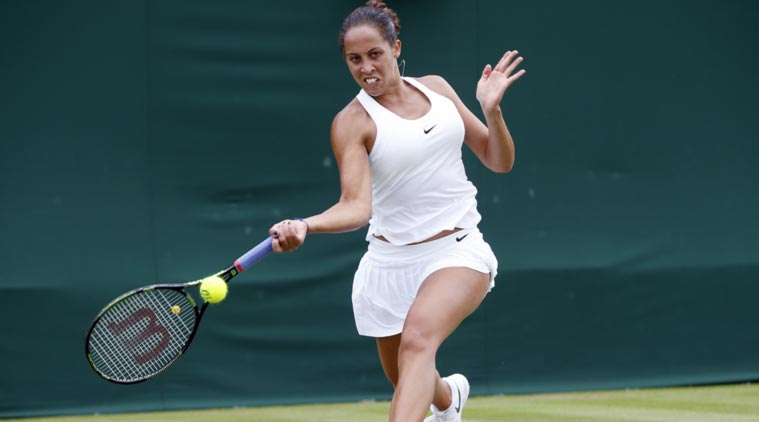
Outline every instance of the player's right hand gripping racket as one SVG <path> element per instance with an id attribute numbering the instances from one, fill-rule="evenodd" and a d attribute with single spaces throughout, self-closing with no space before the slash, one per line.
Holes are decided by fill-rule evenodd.
<path id="1" fill-rule="evenodd" d="M 177 360 L 189 346 L 195 336 L 201 319 L 208 305 L 207 301 L 199 308 L 186 288 L 200 284 L 204 279 L 178 284 L 159 284 L 142 287 L 128 292 L 118 297 L 101 310 L 92 323 L 86 336 L 85 351 L 91 367 L 103 378 L 114 383 L 129 384 L 144 381 L 161 373 Z M 215 275 L 227 282 L 270 253 L 273 239 L 269 237 L 236 260 L 234 264 Z"/>

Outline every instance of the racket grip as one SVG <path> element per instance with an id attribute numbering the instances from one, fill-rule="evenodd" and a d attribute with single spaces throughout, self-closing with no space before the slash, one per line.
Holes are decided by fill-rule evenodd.
<path id="1" fill-rule="evenodd" d="M 234 265 L 236 269 L 241 273 L 267 255 L 272 251 L 272 247 L 273 237 L 267 237 L 266 239 L 235 260 Z"/>

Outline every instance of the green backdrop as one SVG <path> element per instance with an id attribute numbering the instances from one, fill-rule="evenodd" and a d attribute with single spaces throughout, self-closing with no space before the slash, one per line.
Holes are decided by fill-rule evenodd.
<path id="1" fill-rule="evenodd" d="M 153 282 L 180 282 L 218 270 L 264 237 L 270 225 L 282 218 L 318 213 L 339 197 L 338 174 L 328 141 L 331 118 L 358 92 L 339 56 L 336 40 L 342 18 L 358 3 L 350 1 L 50 1 L 1 0 L 0 7 L 0 243 L 1 340 L 0 417 L 390 398 L 391 392 L 378 363 L 373 341 L 355 334 L 350 306 L 351 276 L 364 248 L 363 232 L 314 236 L 297 253 L 269 258 L 233 281 L 230 297 L 207 314 L 193 347 L 170 371 L 149 382 L 131 386 L 112 385 L 98 378 L 88 367 L 82 348 L 86 327 L 102 306 L 122 291 Z M 759 281 L 759 194 L 756 52 L 758 10 L 752 1 L 562 1 L 508 2 L 479 0 L 471 2 L 397 1 L 407 75 L 443 74 L 475 112 L 474 87 L 482 67 L 507 49 L 519 48 L 529 72 L 508 92 L 502 107 L 517 144 L 517 164 L 508 176 L 490 173 L 466 150 L 468 174 L 478 187 L 483 231 L 502 263 L 496 287 L 481 308 L 450 338 L 439 354 L 440 372 L 462 371 L 470 377 L 475 395 L 733 382 L 759 379 Z"/>

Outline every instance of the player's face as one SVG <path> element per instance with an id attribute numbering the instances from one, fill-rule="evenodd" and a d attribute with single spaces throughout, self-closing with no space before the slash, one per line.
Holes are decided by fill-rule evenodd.
<path id="1" fill-rule="evenodd" d="M 367 25 L 361 25 L 350 29 L 344 36 L 344 49 L 346 62 L 355 81 L 369 94 L 373 96 L 380 96 L 390 88 L 400 84 L 400 77 L 396 60 L 400 52 L 401 41 L 396 40 L 393 45 L 389 44 L 374 27 Z"/>

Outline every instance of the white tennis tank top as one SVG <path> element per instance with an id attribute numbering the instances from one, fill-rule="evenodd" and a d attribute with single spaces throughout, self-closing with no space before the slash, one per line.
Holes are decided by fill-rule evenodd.
<path id="1" fill-rule="evenodd" d="M 415 87 L 427 97 L 431 105 L 428 114 L 413 120 L 405 119 L 386 109 L 362 89 L 356 97 L 374 121 L 376 128 L 376 138 L 369 156 L 372 180 L 372 214 L 367 235 L 367 241 L 373 236 L 383 236 L 391 243 L 401 245 L 413 243 L 427 239 L 444 230 L 475 227 L 482 218 L 477 210 L 476 188 L 467 178 L 462 159 L 462 148 L 465 132 L 463 121 L 454 104 L 451 100 L 434 92 L 413 78 L 402 78 L 405 82 Z"/>

